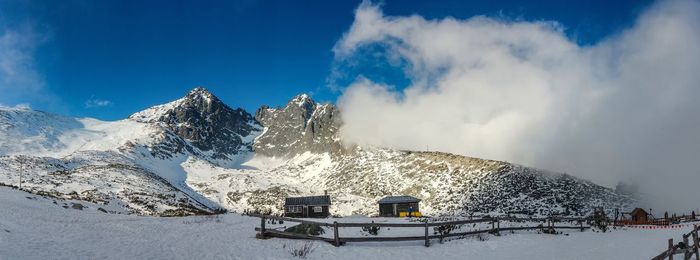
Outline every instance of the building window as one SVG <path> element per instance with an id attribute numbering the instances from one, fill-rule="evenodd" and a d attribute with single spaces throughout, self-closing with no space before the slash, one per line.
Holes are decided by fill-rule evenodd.
<path id="1" fill-rule="evenodd" d="M 301 213 L 302 211 L 302 206 L 287 206 L 287 212 L 290 213 Z"/>
<path id="2" fill-rule="evenodd" d="M 323 210 L 321 206 L 314 206 L 313 208 L 313 212 L 315 213 L 319 213 L 323 212 Z"/>

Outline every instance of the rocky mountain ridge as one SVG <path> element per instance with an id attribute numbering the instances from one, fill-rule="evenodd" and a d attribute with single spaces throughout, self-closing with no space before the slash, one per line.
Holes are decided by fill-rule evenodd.
<path id="1" fill-rule="evenodd" d="M 263 132 L 255 141 L 253 145 L 256 153 L 267 156 L 289 158 L 304 152 L 321 153 L 329 152 L 335 154 L 341 153 L 345 150 L 340 140 L 339 131 L 341 124 L 339 110 L 331 104 L 319 104 L 304 93 L 291 99 L 284 107 L 274 108 L 263 106 L 257 110 L 255 118 L 264 128 Z"/>
<path id="2" fill-rule="evenodd" d="M 339 110 L 333 104 L 320 104 L 304 94 L 293 97 L 284 107 L 272 108 L 263 105 L 253 116 L 241 109 L 232 109 L 205 89 L 196 87 L 181 99 L 135 113 L 127 119 L 113 122 L 63 117 L 36 111 L 0 110 L 0 184 L 11 185 L 18 182 L 19 175 L 24 174 L 23 188 L 33 192 L 61 197 L 85 199 L 97 203 L 119 204 L 124 213 L 156 215 L 199 214 L 216 211 L 219 207 L 235 211 L 252 210 L 269 210 L 279 212 L 285 196 L 320 194 L 326 189 L 333 197 L 332 213 L 339 215 L 362 214 L 375 214 L 377 200 L 386 195 L 412 195 L 423 199 L 421 209 L 427 214 L 440 215 L 499 214 L 518 212 L 529 214 L 563 213 L 573 215 L 585 215 L 594 207 L 625 208 L 634 200 L 630 197 L 581 179 L 508 163 L 437 152 L 419 152 L 344 145 L 339 134 L 342 123 Z M 11 145 L 11 138 L 22 142 Z M 34 122 L 31 130 L 28 126 L 27 122 Z"/>
<path id="3" fill-rule="evenodd" d="M 159 124 L 201 151 L 209 151 L 213 159 L 230 159 L 241 152 L 251 151 L 250 136 L 260 129 L 252 116 L 241 108 L 232 109 L 204 88 L 199 87 L 190 91 L 185 97 L 167 104 L 153 107 L 131 115 L 129 119 L 139 122 L 154 124 Z M 176 143 L 177 147 L 185 148 L 191 147 Z M 197 153 L 190 148 L 189 153 Z"/>

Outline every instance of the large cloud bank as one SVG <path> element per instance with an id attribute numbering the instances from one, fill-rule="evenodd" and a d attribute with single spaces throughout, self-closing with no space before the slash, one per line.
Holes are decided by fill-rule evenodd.
<path id="1" fill-rule="evenodd" d="M 354 83 L 346 87 L 338 101 L 344 121 L 342 132 L 345 139 L 362 144 L 418 150 L 430 149 L 492 159 L 504 160 L 568 173 L 611 186 L 618 181 L 636 182 L 649 196 L 649 205 L 681 210 L 700 208 L 696 194 L 700 183 L 700 101 L 700 1 L 665 1 L 656 3 L 640 15 L 632 27 L 591 46 L 581 46 L 566 36 L 561 26 L 554 22 L 511 21 L 481 17 L 460 20 L 452 18 L 427 20 L 420 16 L 390 17 L 383 14 L 379 6 L 366 2 L 358 6 L 354 23 L 334 48 L 337 63 L 352 63 L 367 55 L 379 55 L 393 64 L 399 64 L 410 81 L 410 86 L 399 89 L 359 75 Z"/>

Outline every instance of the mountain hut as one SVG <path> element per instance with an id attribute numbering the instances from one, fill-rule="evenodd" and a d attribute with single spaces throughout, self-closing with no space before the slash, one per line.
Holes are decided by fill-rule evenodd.
<path id="1" fill-rule="evenodd" d="M 285 217 L 308 218 L 325 218 L 330 216 L 329 209 L 331 204 L 331 200 L 329 195 L 324 195 L 320 196 L 292 197 L 285 198 L 284 213 Z"/>
<path id="2" fill-rule="evenodd" d="M 379 207 L 379 215 L 383 217 L 404 217 L 409 216 L 414 217 L 418 217 L 422 216 L 422 215 L 419 209 L 419 205 L 420 199 L 410 196 L 388 196 L 378 201 Z"/>

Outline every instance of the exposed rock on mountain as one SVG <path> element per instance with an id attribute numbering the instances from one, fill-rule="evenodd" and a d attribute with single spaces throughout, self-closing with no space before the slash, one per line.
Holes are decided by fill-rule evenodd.
<path id="1" fill-rule="evenodd" d="M 264 106 L 257 110 L 255 118 L 264 128 L 263 133 L 255 140 L 254 149 L 257 154 L 276 157 L 290 157 L 304 152 L 321 153 L 329 152 L 335 154 L 340 153 L 344 150 L 339 138 L 338 134 L 341 123 L 338 110 L 335 106 L 328 104 L 318 104 L 306 94 L 302 94 L 295 97 L 287 103 L 285 107 L 279 108 L 271 108 Z"/>
<path id="2" fill-rule="evenodd" d="M 160 123 L 177 135 L 182 138 L 201 151 L 210 152 L 213 159 L 225 159 L 244 151 L 251 151 L 250 136 L 259 129 L 252 116 L 241 108 L 232 109 L 204 88 L 199 87 L 192 90 L 183 98 L 167 104 L 158 106 L 136 113 L 129 117 L 133 120 L 146 123 Z M 183 148 L 188 147 L 175 141 L 177 146 Z M 190 153 L 197 153 L 193 149 Z"/>

